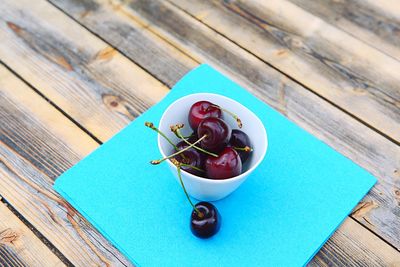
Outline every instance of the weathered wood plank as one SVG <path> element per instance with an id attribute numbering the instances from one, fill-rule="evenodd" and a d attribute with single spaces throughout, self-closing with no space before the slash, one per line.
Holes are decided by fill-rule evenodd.
<path id="1" fill-rule="evenodd" d="M 0 3 L 0 59 L 14 69 L 32 85 L 41 89 L 42 93 L 59 106 L 85 128 L 93 132 L 97 132 L 97 137 L 101 140 L 106 140 L 123 127 L 128 122 L 153 104 L 154 95 L 160 97 L 164 95 L 167 88 L 139 67 L 117 52 L 69 18 L 46 1 L 37 1 L 34 5 L 28 0 L 18 1 L 7 0 Z M 76 109 L 76 105 L 80 105 L 80 109 Z"/>
<path id="2" fill-rule="evenodd" d="M 400 62 L 388 56 L 293 4 L 285 0 L 277 1 L 224 1 L 210 0 L 204 1 L 188 0 L 169 0 L 201 21 L 257 56 L 333 103 L 400 143 L 400 77 L 398 73 Z M 138 6 L 137 1 L 132 1 L 132 7 Z"/>
<path id="3" fill-rule="evenodd" d="M 361 2 L 366 4 L 370 7 L 374 9 L 377 9 L 379 13 L 382 13 L 391 18 L 394 18 L 397 22 L 400 18 L 400 6 L 398 1 L 396 0 L 382 0 L 378 2 L 379 1 L 371 0 L 364 0 L 366 1 Z"/>
<path id="4" fill-rule="evenodd" d="M 310 263 L 309 266 L 348 266 L 372 267 L 379 266 L 400 266 L 399 252 L 392 247 L 386 248 L 387 244 L 383 245 L 382 241 L 364 228 L 357 227 L 358 223 L 353 220 L 347 219 L 336 233 L 328 240 L 326 245 L 322 248 Z"/>
<path id="5" fill-rule="evenodd" d="M 300 0 L 288 0 L 316 16 L 355 37 L 380 50 L 388 55 L 400 60 L 400 3 L 397 1 L 390 1 L 394 3 L 392 4 L 387 1 L 377 1 L 355 0 L 342 1 L 332 0 L 316 0 L 312 1 Z M 398 13 L 392 14 L 396 9 Z"/>
<path id="6" fill-rule="evenodd" d="M 0 266 L 3 267 L 25 267 L 27 266 L 25 262 L 19 257 L 13 249 L 0 243 Z"/>
<path id="7" fill-rule="evenodd" d="M 39 238 L 35 236 L 33 232 L 8 209 L 4 203 L 0 203 L 0 266 L 9 264 L 12 266 L 52 266 L 56 267 L 59 266 L 65 266 L 61 261 L 45 244 L 41 242 Z"/>
<path id="8" fill-rule="evenodd" d="M 76 266 L 107 265 L 130 265 L 130 263 L 72 208 L 69 204 L 62 200 L 52 188 L 53 179 L 97 147 L 97 143 L 21 81 L 0 65 L 0 116 L 1 120 L 0 129 L 0 194 L 71 262 Z"/>
<path id="9" fill-rule="evenodd" d="M 378 177 L 379 182 L 364 200 L 363 204 L 372 203 L 368 209 L 362 208 L 361 216 L 355 216 L 359 221 L 389 242 L 400 248 L 400 233 L 399 206 L 396 193 L 400 187 L 399 172 L 400 166 L 400 148 L 394 144 L 329 104 L 279 73 L 262 62 L 203 25 L 174 6 L 165 2 L 151 1 L 134 1 L 128 6 L 118 8 L 126 8 L 125 13 L 130 11 L 129 18 L 141 20 L 148 24 L 148 28 L 186 51 L 191 51 L 191 56 L 197 60 L 211 63 L 225 73 L 292 120 L 330 145 L 337 150 L 365 168 Z M 97 3 L 106 5 L 102 0 Z"/>
<path id="10" fill-rule="evenodd" d="M 187 69 L 192 69 L 198 64 L 189 57 L 182 57 L 181 52 L 171 45 L 165 42 L 163 39 L 147 30 L 147 24 L 132 20 L 117 6 L 114 7 L 101 5 L 98 2 L 86 1 L 58 1 L 57 6 L 62 9 L 69 9 L 69 13 L 73 14 L 74 18 L 78 20 L 85 25 L 90 25 L 90 29 L 100 36 L 111 45 L 117 48 L 136 63 L 146 69 L 156 77 L 171 87 L 178 81 L 177 79 L 185 74 Z M 101 23 L 98 23 L 98 18 L 101 18 Z"/>

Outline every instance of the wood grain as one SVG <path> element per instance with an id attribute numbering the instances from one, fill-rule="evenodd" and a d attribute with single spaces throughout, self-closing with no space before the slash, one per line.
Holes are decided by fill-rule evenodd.
<path id="1" fill-rule="evenodd" d="M 8 209 L 4 203 L 0 203 L 0 266 L 4 265 L 17 266 L 35 266 L 39 267 L 44 266 L 53 266 L 51 267 L 65 266 L 60 259 L 35 236 L 33 232 Z"/>
<path id="2" fill-rule="evenodd" d="M 194 68 L 198 63 L 189 57 L 181 57 L 181 52 L 171 45 L 165 42 L 163 39 L 147 30 L 148 25 L 139 21 L 132 20 L 117 6 L 102 5 L 96 2 L 86 1 L 61 1 L 57 2 L 57 6 L 62 9 L 68 9 L 73 16 L 86 26 L 90 25 L 90 30 L 101 36 L 106 41 L 113 46 L 118 48 L 122 53 L 126 55 L 136 63 L 146 69 L 158 79 L 164 82 L 171 88 L 186 72 L 186 70 Z M 103 23 L 98 23 L 100 17 Z"/>
<path id="3" fill-rule="evenodd" d="M 345 267 L 356 266 L 370 267 L 381 266 L 400 266 L 400 260 L 398 251 L 391 247 L 389 248 L 385 248 L 381 247 L 381 240 L 375 236 L 371 235 L 365 228 L 356 227 L 358 223 L 353 220 L 347 219 L 335 234 L 328 240 L 326 245 L 322 248 L 310 263 L 309 266 L 347 266 Z"/>
<path id="4" fill-rule="evenodd" d="M 369 45 L 377 49 L 400 61 L 400 3 L 397 1 L 376 1 L 354 0 L 341 1 L 333 0 L 317 0 L 313 1 L 299 0 L 289 0 L 289 1 L 306 10 L 314 15 L 353 36 L 363 41 Z"/>
<path id="5" fill-rule="evenodd" d="M 6 0 L 0 2 L 0 57 L 3 62 L 12 68 L 32 85 L 40 89 L 43 94 L 70 115 L 81 125 L 90 131 L 97 132 L 97 137 L 104 142 L 135 117 L 153 104 L 154 97 L 161 98 L 167 91 L 166 87 L 143 70 L 119 53 L 107 53 L 110 49 L 109 45 L 101 41 L 50 4 L 44 1 L 37 1 L 33 6 L 29 0 L 16 1 Z M 77 104 L 81 109 L 76 109 Z"/>
<path id="6" fill-rule="evenodd" d="M 81 216 L 52 189 L 53 179 L 97 147 L 97 143 L 25 84 L 0 65 L 0 117 L 2 122 L 0 126 L 0 194 L 74 265 L 79 266 L 107 266 L 111 265 L 122 266 L 130 266 L 129 262 L 112 246 Z"/>
<path id="7" fill-rule="evenodd" d="M 3 267 L 26 267 L 28 266 L 16 253 L 13 249 L 0 243 L 0 266 Z"/>
<path id="8" fill-rule="evenodd" d="M 400 143 L 400 77 L 397 70 L 400 69 L 400 62 L 375 49 L 286 0 L 276 1 L 224 1 L 208 0 L 204 1 L 188 0 L 169 0 L 204 23 L 271 65 L 298 81 L 313 91 L 374 128 Z M 242 37 L 246 32 L 246 38 Z"/>
<path id="9" fill-rule="evenodd" d="M 290 80 L 255 57 L 241 49 L 210 29 L 169 3 L 149 0 L 151 1 L 135 1 L 124 7 L 132 19 L 136 17 L 149 25 L 148 29 L 167 39 L 171 43 L 181 47 L 185 51 L 191 51 L 191 57 L 199 61 L 210 63 L 239 83 L 302 127 L 360 165 L 367 169 L 379 179 L 378 183 L 362 202 L 373 202 L 376 207 L 365 212 L 362 217 L 355 217 L 360 222 L 396 247 L 400 249 L 400 207 L 396 193 L 400 187 L 399 171 L 400 167 L 400 148 L 388 140 L 321 99 L 317 96 Z"/>

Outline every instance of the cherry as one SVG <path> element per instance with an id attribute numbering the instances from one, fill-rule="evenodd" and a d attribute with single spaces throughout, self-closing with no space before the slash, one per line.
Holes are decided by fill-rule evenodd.
<path id="1" fill-rule="evenodd" d="M 190 219 L 190 227 L 193 234 L 201 238 L 206 238 L 210 237 L 218 232 L 220 228 L 221 217 L 216 207 L 210 203 L 206 202 L 201 202 L 195 205 L 194 205 L 189 196 L 187 192 L 184 184 L 182 179 L 181 170 L 182 165 L 177 161 L 173 159 L 173 162 L 177 168 L 178 177 L 181 184 L 183 190 L 188 201 L 193 208 Z"/>
<path id="2" fill-rule="evenodd" d="M 184 125 L 182 124 L 178 124 L 170 126 L 171 131 L 174 132 L 177 137 L 183 140 L 183 142 L 184 142 L 190 146 L 191 146 L 199 151 L 203 152 L 205 154 L 210 155 L 215 157 L 219 156 L 217 154 L 213 153 L 202 148 L 198 146 L 193 145 L 196 142 L 198 142 L 199 139 L 198 139 L 196 134 L 192 133 L 192 135 L 188 137 L 184 137 L 180 131 L 180 129 L 184 127 Z M 203 139 L 208 136 L 205 135 L 201 138 Z"/>
<path id="3" fill-rule="evenodd" d="M 205 175 L 204 169 L 204 165 L 206 157 L 206 155 L 192 147 L 185 151 L 180 154 L 176 155 L 174 158 L 179 162 L 185 164 L 181 166 L 182 170 L 194 174 L 194 175 L 203 176 Z M 175 145 L 179 149 L 177 150 L 181 150 L 188 147 L 190 145 L 183 141 L 180 142 Z M 191 140 L 194 142 L 197 140 Z M 191 166 L 186 166 L 189 165 Z"/>
<path id="4" fill-rule="evenodd" d="M 251 151 L 251 145 L 250 140 L 247 134 L 242 131 L 237 129 L 233 129 L 231 135 L 230 142 L 229 140 L 229 145 L 235 149 L 238 153 L 241 159 L 242 163 L 242 164 L 246 162 L 250 155 Z M 244 148 L 248 147 L 249 149 L 247 150 Z"/>
<path id="5" fill-rule="evenodd" d="M 221 217 L 216 207 L 212 204 L 208 202 L 200 202 L 195 205 L 197 212 L 194 208 L 191 214 L 190 227 L 193 234 L 198 237 L 203 238 L 208 238 L 212 236 L 218 232 L 220 228 L 221 222 Z"/>
<path id="6" fill-rule="evenodd" d="M 205 163 L 205 168 L 207 177 L 213 179 L 225 179 L 233 177 L 241 174 L 242 170 L 242 163 L 239 154 L 231 147 L 227 147 L 216 157 L 208 156 Z"/>
<path id="7" fill-rule="evenodd" d="M 197 131 L 198 138 L 206 136 L 201 142 L 201 147 L 206 150 L 212 152 L 218 153 L 219 152 L 226 147 L 231 137 L 231 130 L 229 126 L 222 120 L 218 118 L 209 117 L 202 120 L 199 125 Z"/>
<path id="8" fill-rule="evenodd" d="M 188 117 L 189 123 L 191 128 L 195 131 L 197 130 L 200 123 L 203 119 L 210 117 L 221 118 L 222 116 L 222 112 L 220 108 L 212 103 L 207 101 L 198 101 L 191 106 Z"/>

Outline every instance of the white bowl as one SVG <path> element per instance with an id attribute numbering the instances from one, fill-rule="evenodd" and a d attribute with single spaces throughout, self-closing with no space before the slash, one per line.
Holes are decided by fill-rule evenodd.
<path id="1" fill-rule="evenodd" d="M 188 122 L 188 113 L 192 104 L 199 101 L 204 100 L 209 101 L 226 109 L 238 115 L 243 124 L 242 130 L 249 136 L 253 150 L 252 154 L 243 166 L 244 173 L 231 178 L 219 180 L 208 179 L 191 174 L 185 171 L 181 172 L 184 184 L 189 195 L 199 200 L 206 201 L 214 201 L 219 200 L 229 195 L 239 187 L 258 166 L 265 156 L 268 144 L 267 139 L 267 134 L 264 126 L 258 117 L 248 109 L 239 103 L 231 99 L 221 95 L 206 93 L 198 93 L 186 96 L 179 99 L 172 103 L 165 111 L 162 116 L 158 127 L 163 132 L 175 143 L 179 143 L 179 139 L 170 131 L 170 126 L 179 123 L 184 123 L 185 127 L 181 130 L 184 135 L 188 135 L 192 133 L 191 129 Z M 173 152 L 173 148 L 162 136 L 158 135 L 158 146 L 163 158 L 169 155 Z M 232 129 L 238 129 L 236 122 L 229 114 L 223 113 L 223 118 L 226 123 L 230 125 Z M 176 167 L 171 161 L 167 160 L 167 163 L 179 183 Z"/>

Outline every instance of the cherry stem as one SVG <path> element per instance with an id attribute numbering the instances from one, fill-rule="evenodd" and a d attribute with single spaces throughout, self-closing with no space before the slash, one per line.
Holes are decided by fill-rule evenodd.
<path id="1" fill-rule="evenodd" d="M 192 145 L 192 143 L 191 143 L 184 138 L 180 132 L 180 130 L 179 128 L 175 128 L 171 127 L 171 131 L 172 129 L 176 135 L 186 143 L 189 145 Z M 206 154 L 210 155 L 214 157 L 218 157 L 218 155 L 216 154 L 203 149 L 197 146 L 194 146 L 192 147 Z"/>
<path id="2" fill-rule="evenodd" d="M 174 157 L 191 148 L 196 144 L 200 142 L 205 138 L 208 136 L 206 135 L 203 136 L 195 142 L 189 146 L 188 146 L 181 150 L 177 151 L 177 152 L 170 155 L 161 159 L 157 160 L 152 160 L 150 163 L 154 165 L 160 164 L 162 162 L 166 160 Z"/>
<path id="3" fill-rule="evenodd" d="M 187 139 L 188 139 L 196 135 L 193 133 L 188 136 L 185 136 L 182 138 Z"/>
<path id="4" fill-rule="evenodd" d="M 190 198 L 190 197 L 187 192 L 184 184 L 182 179 L 181 172 L 181 166 L 179 163 L 177 166 L 177 171 L 180 182 L 181 185 L 188 200 L 190 204 L 193 208 L 199 217 L 201 218 L 205 215 L 201 212 L 200 212 L 192 202 Z"/>
<path id="5" fill-rule="evenodd" d="M 230 111 L 217 105 L 211 105 L 214 107 L 218 108 L 232 116 L 236 121 L 239 128 L 242 128 L 242 123 L 240 119 L 237 115 Z"/>
<path id="6" fill-rule="evenodd" d="M 154 125 L 152 122 L 145 122 L 145 126 L 146 126 L 155 131 L 159 134 L 164 138 L 174 147 L 175 151 L 179 151 L 179 149 L 165 134 L 160 130 L 156 127 Z M 186 159 L 186 157 L 183 153 L 181 158 Z"/>
<path id="7" fill-rule="evenodd" d="M 203 172 L 204 172 L 206 171 L 202 169 L 192 165 L 188 164 L 187 164 L 180 162 L 174 158 L 172 158 L 171 161 L 175 166 L 179 166 L 177 165 L 181 166 L 188 167 L 195 170 Z"/>
<path id="8" fill-rule="evenodd" d="M 242 147 L 237 147 L 233 146 L 234 149 L 236 150 L 248 152 L 252 152 L 254 150 L 248 146 Z"/>
<path id="9" fill-rule="evenodd" d="M 162 132 L 156 127 L 154 125 L 152 122 L 145 122 L 145 126 L 146 126 L 155 131 L 168 141 L 168 143 L 169 143 L 173 146 L 176 151 L 179 151 L 178 147 Z"/>
<path id="10" fill-rule="evenodd" d="M 183 163 L 180 163 L 181 166 L 188 167 L 195 170 L 202 172 L 204 172 L 206 171 L 202 169 L 192 165 Z"/>

